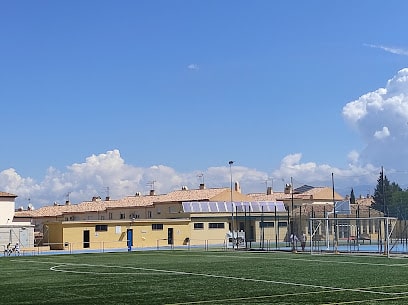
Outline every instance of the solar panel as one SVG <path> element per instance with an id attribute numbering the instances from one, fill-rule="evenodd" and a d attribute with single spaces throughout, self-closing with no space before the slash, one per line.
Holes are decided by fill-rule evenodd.
<path id="1" fill-rule="evenodd" d="M 183 211 L 186 212 L 198 213 L 202 212 L 207 213 L 220 213 L 235 212 L 253 212 L 257 213 L 264 212 L 272 213 L 276 211 L 277 212 L 287 212 L 283 202 L 260 201 L 262 202 L 182 202 Z"/>
<path id="2" fill-rule="evenodd" d="M 216 202 L 216 203 L 218 207 L 218 211 L 221 212 L 227 212 L 228 210 L 226 206 L 226 202 Z"/>
<path id="3" fill-rule="evenodd" d="M 219 208 L 218 210 L 218 202 L 208 202 L 210 212 L 218 212 Z"/>
<path id="4" fill-rule="evenodd" d="M 294 193 L 298 193 L 300 194 L 308 191 L 314 188 L 313 186 L 306 185 L 302 185 L 304 186 L 299 187 L 295 189 L 294 188 Z"/>
<path id="5" fill-rule="evenodd" d="M 208 202 L 202 202 L 200 203 L 201 211 L 202 212 L 210 212 L 210 208 L 209 207 Z"/>

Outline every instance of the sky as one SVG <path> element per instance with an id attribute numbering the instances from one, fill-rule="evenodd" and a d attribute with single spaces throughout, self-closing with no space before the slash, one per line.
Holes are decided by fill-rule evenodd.
<path id="1" fill-rule="evenodd" d="M 31 1 L 0 1 L 0 99 L 1 105 L 0 190 L 18 195 L 15 204 L 24 207 L 31 203 L 35 208 L 69 200 L 76 203 L 98 196 L 117 199 L 140 192 L 147 195 L 151 187 L 161 194 L 186 186 L 194 190 L 203 181 L 207 187 L 229 187 L 231 179 L 239 182 L 244 193 L 264 192 L 269 185 L 276 191 L 283 191 L 284 184 L 292 182 L 295 188 L 305 184 L 316 186 L 331 186 L 344 195 L 357 188 L 356 195 L 372 194 L 382 167 L 388 179 L 408 188 L 408 37 L 406 33 L 407 1 L 326 1 L 322 0 L 232 1 L 207 0 L 143 1 Z"/>

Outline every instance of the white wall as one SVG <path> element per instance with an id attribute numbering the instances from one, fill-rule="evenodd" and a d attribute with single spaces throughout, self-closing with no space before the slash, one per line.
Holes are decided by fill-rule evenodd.
<path id="1" fill-rule="evenodd" d="M 18 241 L 21 249 L 29 247 L 34 247 L 34 226 L 27 224 L 27 226 L 19 225 L 4 226 L 0 226 L 0 251 L 4 251 L 6 249 L 6 245 L 10 242 L 13 247 Z"/>
<path id="2" fill-rule="evenodd" d="M 15 208 L 15 198 L 11 197 L 0 197 L 0 225 L 4 225 L 9 224 L 13 221 Z"/>

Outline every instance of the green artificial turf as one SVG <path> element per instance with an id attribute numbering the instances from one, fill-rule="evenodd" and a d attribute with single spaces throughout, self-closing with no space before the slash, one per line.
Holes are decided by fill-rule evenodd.
<path id="1" fill-rule="evenodd" d="M 81 254 L 68 255 L 4 257 L 0 258 L 0 304 L 194 304 L 371 304 L 408 304 L 408 259 L 393 259 L 377 256 L 321 255 L 263 252 L 262 253 L 233 251 L 221 252 L 179 251 L 147 251 L 145 252 Z"/>

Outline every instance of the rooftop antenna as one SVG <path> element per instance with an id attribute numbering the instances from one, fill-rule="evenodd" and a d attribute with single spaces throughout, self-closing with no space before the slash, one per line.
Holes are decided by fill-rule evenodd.
<path id="1" fill-rule="evenodd" d="M 106 188 L 106 197 L 109 198 L 110 196 L 110 192 L 109 194 L 110 189 L 108 185 Z"/>
<path id="2" fill-rule="evenodd" d="M 266 188 L 267 190 L 268 188 L 268 182 L 271 182 L 271 187 L 273 190 L 273 182 L 274 178 L 270 177 L 269 177 L 265 180 L 264 181 Z"/>
<path id="3" fill-rule="evenodd" d="M 146 184 L 149 185 L 150 185 L 150 189 L 149 193 L 151 196 L 155 195 L 155 190 L 154 185 L 156 181 L 154 180 L 150 181 Z"/>
<path id="4" fill-rule="evenodd" d="M 149 181 L 147 184 L 149 187 L 150 185 L 150 190 L 154 190 L 154 187 L 156 180 L 151 180 L 153 181 Z"/>
<path id="5" fill-rule="evenodd" d="M 201 184 L 204 184 L 204 174 L 202 173 L 198 174 L 197 177 L 201 180 Z"/>
<path id="6" fill-rule="evenodd" d="M 68 203 L 70 200 L 70 195 L 71 191 L 69 191 L 69 193 L 68 191 L 66 195 L 67 201 Z"/>

